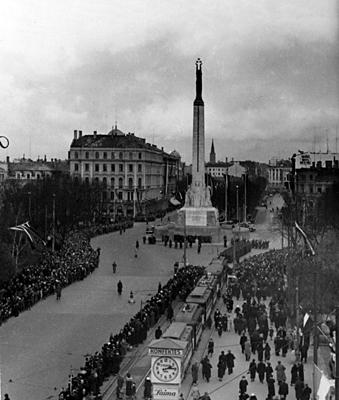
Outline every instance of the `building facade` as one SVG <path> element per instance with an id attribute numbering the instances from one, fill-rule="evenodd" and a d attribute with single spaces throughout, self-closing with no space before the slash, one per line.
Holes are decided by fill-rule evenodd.
<path id="1" fill-rule="evenodd" d="M 82 135 L 82 131 L 74 131 L 74 138 L 71 144 L 69 153 L 70 175 L 74 178 L 85 182 L 101 184 L 103 188 L 103 201 L 107 203 L 113 202 L 124 203 L 141 203 L 149 200 L 158 199 L 171 195 L 176 188 L 176 184 L 181 175 L 180 162 L 180 155 L 175 151 L 169 154 L 160 149 L 155 145 L 147 143 L 145 139 L 136 136 L 132 133 L 125 134 L 115 126 L 108 134 L 99 134 L 95 131 L 89 135 Z"/>
<path id="2" fill-rule="evenodd" d="M 289 189 L 290 181 L 290 176 L 292 169 L 292 164 L 290 160 L 282 160 L 270 159 L 268 167 L 268 185 L 269 189 Z"/>
<path id="3" fill-rule="evenodd" d="M 303 152 L 293 156 L 292 160 L 293 162 L 293 169 L 292 173 L 294 181 L 294 190 L 296 194 L 304 195 L 310 197 L 316 197 L 324 193 L 326 193 L 333 184 L 339 182 L 339 153 L 317 153 Z"/>

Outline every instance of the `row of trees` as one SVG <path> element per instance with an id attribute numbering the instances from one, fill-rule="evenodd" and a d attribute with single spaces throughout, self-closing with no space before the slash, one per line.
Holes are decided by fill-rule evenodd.
<path id="1" fill-rule="evenodd" d="M 317 306 L 317 311 L 321 314 L 331 314 L 339 301 L 339 250 L 337 245 L 339 237 L 339 184 L 334 184 L 329 191 L 311 199 L 296 193 L 293 197 L 286 192 L 284 196 L 285 205 L 281 211 L 281 232 L 291 248 L 302 248 L 302 257 L 297 257 L 294 262 L 289 262 L 288 269 L 289 288 L 291 292 L 289 298 L 294 300 L 290 303 L 293 310 L 295 303 L 295 290 L 298 286 L 299 294 L 299 302 L 306 312 L 313 311 L 314 293 Z M 295 227 L 295 221 L 302 227 L 315 251 L 315 255 L 313 257 L 303 238 Z"/>
<path id="2" fill-rule="evenodd" d="M 23 186 L 15 182 L 2 186 L 0 212 L 0 281 L 6 280 L 26 263 L 35 262 L 40 253 L 32 250 L 26 238 L 22 233 L 8 229 L 28 221 L 45 241 L 53 232 L 53 225 L 55 221 L 55 239 L 60 242 L 64 233 L 77 223 L 91 221 L 100 214 L 102 202 L 102 188 L 98 185 L 82 183 L 72 179 L 68 176 L 48 178 Z"/>

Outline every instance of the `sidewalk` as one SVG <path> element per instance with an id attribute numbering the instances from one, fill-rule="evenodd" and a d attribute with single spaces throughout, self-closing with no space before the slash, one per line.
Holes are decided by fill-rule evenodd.
<path id="1" fill-rule="evenodd" d="M 199 374 L 198 387 L 201 395 L 208 392 L 212 400 L 238 400 L 239 392 L 238 384 L 242 376 L 245 376 L 249 383 L 247 392 L 250 396 L 254 392 L 259 400 L 264 400 L 267 396 L 267 387 L 266 380 L 264 384 L 260 383 L 257 376 L 255 382 L 250 382 L 249 375 L 247 374 L 249 363 L 245 361 L 245 357 L 241 352 L 239 341 L 240 339 L 239 335 L 234 333 L 233 324 L 230 332 L 224 332 L 220 338 L 214 329 L 204 331 L 198 350 L 194 354 L 192 360 L 198 361 L 199 365 Z M 235 367 L 232 375 L 227 375 L 227 370 L 222 382 L 217 379 L 217 368 L 218 358 L 222 350 L 226 353 L 230 349 L 235 356 Z M 200 361 L 207 352 L 207 342 L 211 336 L 214 342 L 214 353 L 210 361 L 212 365 L 212 375 L 209 383 L 202 381 Z M 275 357 L 273 341 L 268 340 L 271 347 L 271 364 L 274 370 L 279 359 L 286 368 L 287 383 L 290 384 L 291 378 L 291 368 L 295 359 L 294 355 L 289 351 L 286 357 Z M 181 390 L 185 399 L 192 399 L 191 393 L 192 379 L 190 365 L 182 385 Z M 308 363 L 304 365 L 305 381 L 312 389 L 312 371 L 313 359 L 312 355 L 313 351 L 312 346 L 309 351 Z M 295 392 L 294 387 L 289 386 L 289 393 L 286 399 L 291 400 L 295 400 Z M 223 314 L 226 310 L 221 299 L 217 306 Z M 242 300 L 235 301 L 234 306 L 242 304 Z M 278 386 L 275 382 L 276 395 L 278 391 Z M 258 360 L 255 354 L 251 359 Z M 274 371 L 274 380 L 276 376 Z"/>

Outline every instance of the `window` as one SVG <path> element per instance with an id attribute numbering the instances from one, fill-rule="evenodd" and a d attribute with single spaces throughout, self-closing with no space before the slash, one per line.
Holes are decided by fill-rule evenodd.
<path id="1" fill-rule="evenodd" d="M 113 152 L 111 152 L 111 159 L 115 159 L 115 153 Z"/>
<path id="2" fill-rule="evenodd" d="M 322 193 L 322 188 L 320 187 L 317 188 L 318 193 Z"/>
<path id="3" fill-rule="evenodd" d="M 95 184 L 99 184 L 99 179 L 97 176 L 94 180 Z"/>
<path id="4" fill-rule="evenodd" d="M 138 172 L 142 172 L 142 164 L 138 164 Z"/>
<path id="5" fill-rule="evenodd" d="M 78 154 L 77 150 L 74 154 L 74 158 L 77 159 L 78 159 Z"/>
<path id="6" fill-rule="evenodd" d="M 99 152 L 95 152 L 95 158 L 98 159 L 99 159 Z"/>
<path id="7" fill-rule="evenodd" d="M 103 164 L 103 172 L 107 172 L 107 164 Z"/>
<path id="8" fill-rule="evenodd" d="M 17 179 L 20 179 L 20 173 L 17 173 L 16 176 Z"/>
<path id="9" fill-rule="evenodd" d="M 141 160 L 142 158 L 142 154 L 140 151 L 138 154 L 138 159 Z"/>
<path id="10" fill-rule="evenodd" d="M 106 201 L 107 199 L 107 192 L 105 191 L 102 192 L 103 197 L 103 201 Z"/>
<path id="11" fill-rule="evenodd" d="M 107 152 L 103 152 L 103 159 L 107 159 Z"/>
<path id="12" fill-rule="evenodd" d="M 85 180 L 85 184 L 89 184 L 89 177 L 86 177 Z"/>
<path id="13" fill-rule="evenodd" d="M 111 200 L 114 200 L 114 191 L 112 191 L 111 190 L 110 195 Z"/>
<path id="14" fill-rule="evenodd" d="M 141 188 L 142 186 L 142 178 L 138 178 L 138 188 Z"/>
<path id="15" fill-rule="evenodd" d="M 312 173 L 309 177 L 310 180 L 313 180 L 313 176 Z"/>
<path id="16" fill-rule="evenodd" d="M 309 185 L 309 193 L 311 193 L 312 195 L 313 191 L 313 185 Z"/>
<path id="17" fill-rule="evenodd" d="M 37 178 L 39 181 L 40 177 L 40 174 L 37 174 Z"/>
<path id="18" fill-rule="evenodd" d="M 111 180 L 111 187 L 114 188 L 115 186 L 115 178 L 112 177 Z"/>
<path id="19" fill-rule="evenodd" d="M 123 188 L 123 178 L 119 178 L 119 187 L 120 189 Z"/>
<path id="20" fill-rule="evenodd" d="M 89 170 L 89 165 L 87 162 L 85 165 L 85 172 L 88 172 Z"/>
<path id="21" fill-rule="evenodd" d="M 119 159 L 123 159 L 123 154 L 121 151 L 119 154 Z"/>
<path id="22" fill-rule="evenodd" d="M 119 164 L 119 172 L 123 172 L 123 164 Z"/>
<path id="23" fill-rule="evenodd" d="M 121 200 L 123 199 L 123 193 L 122 192 L 118 192 L 118 199 Z"/>
<path id="24" fill-rule="evenodd" d="M 31 177 L 30 173 L 27 173 L 27 179 L 30 179 Z"/>
<path id="25" fill-rule="evenodd" d="M 111 172 L 115 172 L 115 164 L 111 164 Z"/>
<path id="26" fill-rule="evenodd" d="M 89 152 L 85 152 L 85 158 L 88 159 L 89 159 Z"/>
<path id="27" fill-rule="evenodd" d="M 107 179 L 105 176 L 102 181 L 104 186 L 107 186 Z"/>
<path id="28" fill-rule="evenodd" d="M 128 185 L 129 189 L 132 189 L 133 187 L 133 178 L 129 178 L 128 181 Z"/>
<path id="29" fill-rule="evenodd" d="M 74 166 L 74 171 L 78 172 L 79 170 L 79 164 L 75 163 Z"/>
<path id="30" fill-rule="evenodd" d="M 129 168 L 128 168 L 130 173 L 134 172 L 133 171 L 133 164 L 129 164 Z"/>
<path id="31" fill-rule="evenodd" d="M 99 164 L 95 164 L 95 172 L 99 172 Z"/>
<path id="32" fill-rule="evenodd" d="M 133 154 L 131 151 L 129 154 L 129 159 L 132 160 L 133 158 Z"/>

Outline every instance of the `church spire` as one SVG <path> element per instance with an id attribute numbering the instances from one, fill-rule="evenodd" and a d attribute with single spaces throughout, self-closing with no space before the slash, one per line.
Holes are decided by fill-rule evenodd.
<path id="1" fill-rule="evenodd" d="M 210 153 L 210 163 L 215 163 L 216 161 L 216 155 L 214 147 L 214 141 L 212 138 L 212 141 Z"/>

